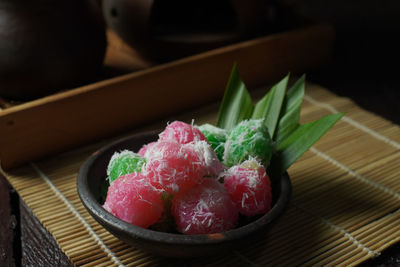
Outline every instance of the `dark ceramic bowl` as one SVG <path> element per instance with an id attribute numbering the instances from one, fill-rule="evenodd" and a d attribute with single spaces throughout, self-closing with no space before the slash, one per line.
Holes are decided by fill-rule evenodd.
<path id="1" fill-rule="evenodd" d="M 272 208 L 268 214 L 255 218 L 248 222 L 242 223 L 238 228 L 218 234 L 186 235 L 174 233 L 169 233 L 156 231 L 135 226 L 125 222 L 112 215 L 102 208 L 103 200 L 102 192 L 106 174 L 107 165 L 114 152 L 125 149 L 129 149 L 133 151 L 138 151 L 143 145 L 156 140 L 159 135 L 155 132 L 150 132 L 131 136 L 113 143 L 101 149 L 93 154 L 89 158 L 82 166 L 78 174 L 77 183 L 78 194 L 82 202 L 91 215 L 110 232 L 120 239 L 133 246 L 155 254 L 171 257 L 191 257 L 202 256 L 227 251 L 238 245 L 245 246 L 247 242 L 254 242 L 258 237 L 266 238 L 262 233 L 268 230 L 270 225 L 275 222 L 285 209 L 291 194 L 291 183 L 288 175 L 286 174 L 272 182 L 273 202 Z"/>

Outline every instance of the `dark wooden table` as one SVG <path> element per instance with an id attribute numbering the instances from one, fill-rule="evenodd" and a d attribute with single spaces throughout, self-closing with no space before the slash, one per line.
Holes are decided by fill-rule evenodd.
<path id="1" fill-rule="evenodd" d="M 0 266 L 73 266 L 66 255 L 60 249 L 51 234 L 45 229 L 18 195 L 8 183 L 4 177 L 0 174 Z"/>
<path id="2" fill-rule="evenodd" d="M 384 31 L 380 30 L 356 31 L 339 30 L 334 57 L 332 61 L 318 69 L 307 72 L 307 80 L 322 85 L 339 95 L 349 97 L 363 108 L 378 114 L 395 123 L 400 125 L 400 88 L 397 73 L 399 69 L 398 64 L 398 53 L 399 42 L 391 29 Z M 0 175 L 0 266 L 68 266 L 72 265 L 66 256 L 57 245 L 53 237 L 47 232 L 14 190 L 8 183 L 5 178 Z M 400 243 L 387 249 L 377 258 L 366 262 L 361 266 L 395 266 L 400 265 Z"/>

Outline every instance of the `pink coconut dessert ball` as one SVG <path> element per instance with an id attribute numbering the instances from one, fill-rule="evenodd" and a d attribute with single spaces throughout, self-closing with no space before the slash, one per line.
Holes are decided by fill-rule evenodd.
<path id="1" fill-rule="evenodd" d="M 185 123 L 180 121 L 175 121 L 167 125 L 163 132 L 161 132 L 159 136 L 159 140 L 174 140 L 177 142 L 182 144 L 186 144 L 195 141 L 207 141 L 207 140 L 203 133 L 197 128 L 190 124 Z"/>
<path id="2" fill-rule="evenodd" d="M 156 142 L 150 142 L 150 143 L 143 145 L 140 150 L 139 150 L 137 154 L 138 154 L 143 157 L 145 157 L 146 153 Z"/>
<path id="3" fill-rule="evenodd" d="M 215 177 L 217 178 L 220 174 L 222 172 L 226 169 L 226 166 L 219 160 L 217 155 L 215 151 L 209 143 L 205 141 L 201 140 L 202 141 L 196 141 L 182 145 L 187 149 L 194 155 L 192 157 L 195 161 L 192 163 L 198 166 L 198 171 L 203 173 L 203 176 L 211 177 Z"/>
<path id="4" fill-rule="evenodd" d="M 250 159 L 239 165 L 236 165 L 228 169 L 224 174 L 224 185 L 232 200 L 235 204 L 240 213 L 246 216 L 252 216 L 266 213 L 271 209 L 272 196 L 270 180 L 263 166 L 254 159 Z"/>
<path id="5" fill-rule="evenodd" d="M 146 153 L 146 164 L 143 169 L 143 173 L 149 178 L 151 184 L 158 189 L 161 189 L 172 194 L 184 190 L 201 183 L 203 175 L 205 174 L 205 167 L 198 163 L 198 155 L 189 148 L 184 147 L 183 145 L 171 140 L 160 140 L 150 148 Z"/>
<path id="6" fill-rule="evenodd" d="M 175 219 L 178 231 L 185 234 L 209 234 L 223 232 L 235 228 L 238 222 L 238 212 L 234 204 L 222 185 L 216 179 L 206 178 L 203 183 L 185 192 L 174 197 L 172 201 L 172 214 Z"/>
<path id="7" fill-rule="evenodd" d="M 134 172 L 120 177 L 109 186 L 106 200 L 103 206 L 110 213 L 122 220 L 140 227 L 146 228 L 158 221 L 162 213 L 162 205 L 161 192 L 153 187 L 143 175 L 143 174 Z"/>

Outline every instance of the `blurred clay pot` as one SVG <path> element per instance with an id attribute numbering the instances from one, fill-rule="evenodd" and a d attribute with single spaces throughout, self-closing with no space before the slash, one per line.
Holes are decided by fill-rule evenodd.
<path id="1" fill-rule="evenodd" d="M 247 1 L 235 0 L 224 0 L 214 1 L 210 0 L 196 1 L 170 0 L 102 0 L 102 6 L 103 12 L 107 25 L 112 29 L 129 45 L 133 47 L 144 56 L 150 59 L 162 61 L 167 61 L 228 44 L 259 33 L 265 25 L 266 12 L 267 6 L 265 0 L 251 0 Z"/>
<path id="2" fill-rule="evenodd" d="M 25 100 L 40 97 L 64 89 L 72 88 L 93 80 L 98 75 L 103 63 L 106 45 L 105 26 L 99 5 L 93 0 L 40 0 L 36 1 L 16 0 L 0 0 L 0 96 L 12 99 Z"/>

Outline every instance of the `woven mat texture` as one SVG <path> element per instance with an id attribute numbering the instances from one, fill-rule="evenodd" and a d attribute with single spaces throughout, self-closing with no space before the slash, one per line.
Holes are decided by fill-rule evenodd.
<path id="1" fill-rule="evenodd" d="M 346 112 L 345 116 L 288 170 L 293 186 L 293 193 L 290 205 L 284 214 L 259 242 L 224 255 L 192 260 L 168 259 L 152 255 L 125 244 L 109 233 L 90 216 L 81 203 L 77 194 L 76 185 L 77 172 L 89 155 L 110 141 L 109 140 L 55 156 L 49 159 L 29 164 L 7 173 L 7 178 L 39 220 L 55 238 L 61 248 L 76 266 L 155 266 L 160 265 L 187 266 L 226 265 L 233 266 L 254 264 L 265 266 L 356 265 L 379 254 L 384 249 L 400 240 L 400 127 L 360 108 L 347 98 L 338 97 L 322 87 L 307 83 L 306 94 L 303 104 L 301 118 L 302 123 L 317 119 L 324 115 L 339 112 Z M 218 105 L 214 104 L 200 109 L 190 111 L 181 116 L 177 116 L 134 131 L 135 132 L 162 128 L 168 120 L 180 119 L 190 122 L 195 117 L 197 125 L 206 122 L 215 123 Z"/>

